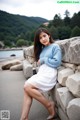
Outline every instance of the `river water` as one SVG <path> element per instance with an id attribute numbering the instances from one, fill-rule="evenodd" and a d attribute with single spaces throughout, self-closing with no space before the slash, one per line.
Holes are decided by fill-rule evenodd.
<path id="1" fill-rule="evenodd" d="M 10 50 L 8 51 L 4 50 L 6 51 L 0 51 L 0 61 L 3 61 L 10 58 L 12 54 L 15 54 L 15 57 L 23 57 L 23 50 Z"/>

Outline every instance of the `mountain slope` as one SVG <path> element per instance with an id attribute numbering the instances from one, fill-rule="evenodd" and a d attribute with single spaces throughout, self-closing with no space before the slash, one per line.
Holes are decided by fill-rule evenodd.
<path id="1" fill-rule="evenodd" d="M 32 31 L 43 23 L 47 22 L 49 20 L 43 19 L 45 18 L 35 17 L 31 17 L 16 15 L 10 14 L 4 11 L 1 11 L 0 9 L 0 41 L 2 41 L 9 40 L 9 41 L 14 39 L 18 36 L 22 34 L 26 34 L 27 32 L 31 32 Z"/>

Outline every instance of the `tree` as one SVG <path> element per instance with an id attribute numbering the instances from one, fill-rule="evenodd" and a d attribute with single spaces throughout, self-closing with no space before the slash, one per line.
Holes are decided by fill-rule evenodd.
<path id="1" fill-rule="evenodd" d="M 72 31 L 71 33 L 71 37 L 80 36 L 80 28 L 77 26 L 75 26 Z"/>
<path id="2" fill-rule="evenodd" d="M 24 40 L 24 39 L 20 39 L 16 41 L 18 42 L 15 44 L 19 47 L 26 46 L 27 45 L 27 41 Z"/>
<path id="3" fill-rule="evenodd" d="M 54 17 L 53 22 L 52 20 L 53 26 L 58 27 L 58 26 L 62 26 L 63 23 L 61 18 L 60 15 L 56 14 Z"/>
<path id="4" fill-rule="evenodd" d="M 9 40 L 5 40 L 4 42 L 5 46 L 10 47 L 12 47 L 12 45 L 10 41 Z"/>
<path id="5" fill-rule="evenodd" d="M 64 25 L 66 26 L 70 26 L 70 21 L 71 21 L 70 17 L 65 17 L 64 20 Z"/>
<path id="6" fill-rule="evenodd" d="M 70 15 L 70 13 L 67 9 L 64 14 L 66 16 L 64 17 L 69 17 Z"/>
<path id="7" fill-rule="evenodd" d="M 53 25 L 49 30 L 54 40 L 58 39 L 58 34 L 57 27 L 56 29 Z"/>
<path id="8" fill-rule="evenodd" d="M 71 31 L 70 27 L 69 27 L 63 26 L 65 27 L 59 27 L 58 30 L 58 35 L 60 40 L 69 38 L 71 33 Z"/>
<path id="9" fill-rule="evenodd" d="M 71 19 L 71 28 L 74 28 L 76 26 L 80 27 L 80 12 L 76 13 L 74 13 L 73 17 Z"/>
<path id="10" fill-rule="evenodd" d="M 69 16 L 70 14 L 68 10 L 66 10 L 64 14 L 65 16 L 63 22 L 64 20 L 64 25 L 67 26 L 71 25 L 70 24 L 71 19 L 70 18 Z"/>

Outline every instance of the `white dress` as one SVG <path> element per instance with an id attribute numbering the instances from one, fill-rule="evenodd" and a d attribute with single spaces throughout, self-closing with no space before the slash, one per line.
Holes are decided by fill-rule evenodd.
<path id="1" fill-rule="evenodd" d="M 50 67 L 45 64 L 42 64 L 39 69 L 38 73 L 34 75 L 25 82 L 25 84 L 30 84 L 34 86 L 40 90 L 41 92 L 45 92 L 50 90 L 51 89 L 55 86 L 57 79 L 56 81 L 57 75 L 57 69 L 53 68 Z"/>

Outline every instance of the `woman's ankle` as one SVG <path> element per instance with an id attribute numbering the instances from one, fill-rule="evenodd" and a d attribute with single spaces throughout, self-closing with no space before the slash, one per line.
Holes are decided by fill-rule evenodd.
<path id="1" fill-rule="evenodd" d="M 50 101 L 48 104 L 47 110 L 48 109 L 50 115 L 54 115 L 55 113 L 55 106 L 54 102 Z"/>
<path id="2" fill-rule="evenodd" d="M 28 120 L 28 118 L 22 116 L 20 120 Z"/>

